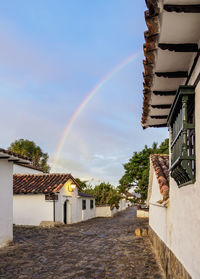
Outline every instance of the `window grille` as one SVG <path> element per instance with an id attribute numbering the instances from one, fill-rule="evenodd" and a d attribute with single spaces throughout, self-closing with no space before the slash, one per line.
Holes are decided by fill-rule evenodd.
<path id="1" fill-rule="evenodd" d="M 168 118 L 168 125 L 170 128 L 170 139 L 171 161 L 171 165 L 170 169 L 171 175 L 177 183 L 179 187 L 182 186 L 193 183 L 195 178 L 195 112 L 195 92 L 194 87 L 190 86 L 180 86 L 178 90 Z"/>
<path id="2" fill-rule="evenodd" d="M 94 207 L 94 201 L 92 200 L 90 200 L 90 209 L 93 209 Z"/>
<path id="3" fill-rule="evenodd" d="M 85 210 L 86 208 L 86 200 L 82 200 L 82 210 Z"/>

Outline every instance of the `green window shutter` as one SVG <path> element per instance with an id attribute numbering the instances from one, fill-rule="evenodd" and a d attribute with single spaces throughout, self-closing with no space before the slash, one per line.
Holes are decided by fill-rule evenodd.
<path id="1" fill-rule="evenodd" d="M 194 112 L 195 108 L 195 88 L 192 86 L 180 86 L 178 90 L 168 118 L 168 125 L 170 129 L 170 137 L 171 163 L 171 167 L 170 169 L 171 175 L 177 183 L 179 187 L 189 184 L 194 183 L 195 177 L 195 118 L 194 120 L 195 114 Z"/>

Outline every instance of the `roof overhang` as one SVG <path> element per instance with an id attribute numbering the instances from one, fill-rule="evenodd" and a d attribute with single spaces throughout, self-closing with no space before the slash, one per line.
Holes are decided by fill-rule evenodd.
<path id="1" fill-rule="evenodd" d="M 143 61 L 144 67 L 143 113 L 142 118 L 142 124 L 143 128 L 152 127 L 163 127 L 167 126 L 167 118 L 177 90 L 180 85 L 185 85 L 189 84 L 192 73 L 199 56 L 199 43 L 200 35 L 199 31 L 200 21 L 200 0 L 146 0 L 148 9 L 145 13 L 145 18 L 148 29 L 145 33 L 145 39 L 144 50 L 145 60 Z"/>
<path id="2" fill-rule="evenodd" d="M 11 162 L 16 162 L 25 164 L 29 165 L 27 164 L 31 164 L 31 159 L 30 161 L 27 157 L 16 154 L 8 150 L 0 149 L 0 159 L 6 159 Z"/>

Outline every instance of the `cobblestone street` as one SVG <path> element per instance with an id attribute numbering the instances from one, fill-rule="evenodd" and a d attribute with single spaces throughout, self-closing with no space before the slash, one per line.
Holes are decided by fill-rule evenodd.
<path id="1" fill-rule="evenodd" d="M 16 227 L 14 230 L 14 237 L 15 245 L 0 250 L 0 278 L 55 278 L 86 279 L 95 278 L 102 279 L 106 278 L 119 279 L 125 279 L 164 278 L 160 269 L 155 259 L 148 237 L 140 238 L 134 238 L 134 230 L 141 225 L 145 225 L 146 221 L 136 218 L 136 208 L 128 208 L 125 212 L 121 212 L 115 218 L 96 218 L 83 223 L 58 227 L 49 229 L 43 228 L 30 228 Z"/>

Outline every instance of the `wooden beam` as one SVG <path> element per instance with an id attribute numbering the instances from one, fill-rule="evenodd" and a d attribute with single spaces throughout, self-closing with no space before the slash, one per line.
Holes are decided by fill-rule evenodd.
<path id="1" fill-rule="evenodd" d="M 19 162 L 21 160 L 19 159 L 15 158 L 17 159 L 13 158 L 14 159 L 11 158 L 9 159 L 8 160 L 8 161 L 15 162 Z"/>
<path id="2" fill-rule="evenodd" d="M 164 10 L 168 12 L 187 13 L 200 13 L 200 5 L 166 5 L 168 4 L 164 5 Z"/>
<path id="3" fill-rule="evenodd" d="M 171 78 L 187 78 L 188 76 L 188 72 L 186 71 L 177 71 L 175 72 L 155 72 L 156 76 L 160 77 Z"/>
<path id="4" fill-rule="evenodd" d="M 150 116 L 152 119 L 167 119 L 168 117 L 168 115 L 154 115 Z"/>
<path id="5" fill-rule="evenodd" d="M 148 127 L 158 128 L 167 127 L 167 124 L 159 124 L 155 125 L 148 125 Z"/>
<path id="6" fill-rule="evenodd" d="M 153 91 L 154 96 L 155 95 L 166 96 L 175 96 L 176 95 L 176 91 Z"/>
<path id="7" fill-rule="evenodd" d="M 173 51 L 178 52 L 198 52 L 198 44 L 194 43 L 178 44 L 159 43 L 158 46 L 160 49 L 165 50 Z"/>
<path id="8" fill-rule="evenodd" d="M 163 109 L 170 109 L 171 108 L 171 104 L 163 104 L 161 105 L 151 105 L 152 108 Z"/>
<path id="9" fill-rule="evenodd" d="M 195 68 L 199 59 L 200 54 L 199 50 L 197 54 L 195 57 L 190 71 L 187 79 L 185 85 L 188 85 L 189 82 Z M 194 85 L 196 86 L 195 83 Z"/>

